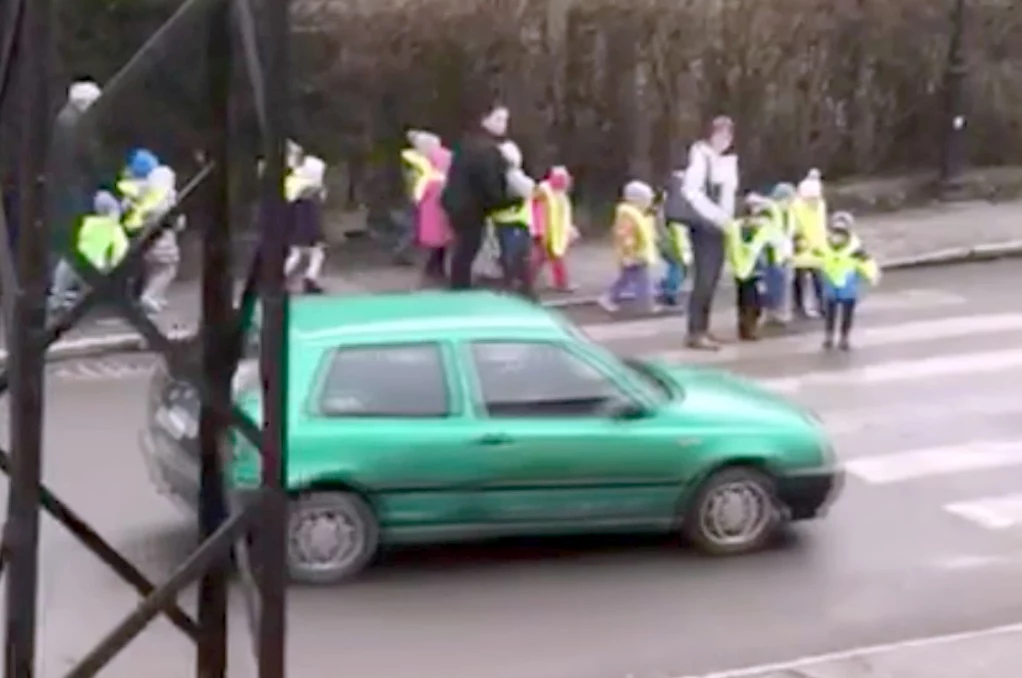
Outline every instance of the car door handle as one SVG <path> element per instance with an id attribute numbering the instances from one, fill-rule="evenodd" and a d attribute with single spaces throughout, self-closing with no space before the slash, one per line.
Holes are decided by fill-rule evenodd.
<path id="1" fill-rule="evenodd" d="M 512 438 L 505 434 L 488 434 L 478 437 L 477 442 L 478 444 L 490 446 L 494 446 L 510 444 L 512 442 Z"/>

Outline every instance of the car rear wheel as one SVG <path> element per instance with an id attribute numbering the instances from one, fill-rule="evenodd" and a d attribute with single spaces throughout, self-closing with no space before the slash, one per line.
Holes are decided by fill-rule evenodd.
<path id="1" fill-rule="evenodd" d="M 728 556 L 746 554 L 763 548 L 777 532 L 781 519 L 778 509 L 773 481 L 766 473 L 750 467 L 728 467 L 713 473 L 701 486 L 685 512 L 682 531 L 699 551 L 714 556 Z"/>
<path id="2" fill-rule="evenodd" d="M 366 502 L 355 493 L 340 491 L 317 491 L 294 497 L 291 502 L 288 523 L 287 562 L 292 580 L 299 583 L 322 585 L 336 584 L 354 576 L 369 564 L 376 552 L 379 544 L 379 527 L 372 510 Z"/>

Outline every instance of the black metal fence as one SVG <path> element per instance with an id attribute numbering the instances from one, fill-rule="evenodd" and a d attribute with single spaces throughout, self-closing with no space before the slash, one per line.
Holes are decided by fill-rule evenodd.
<path id="1" fill-rule="evenodd" d="M 8 395 L 11 419 L 10 451 L 0 449 L 0 467 L 10 478 L 8 513 L 0 544 L 0 566 L 6 579 L 5 677 L 30 678 L 36 671 L 40 512 L 45 510 L 140 594 L 139 605 L 80 659 L 67 676 L 95 676 L 158 615 L 164 615 L 197 645 L 195 675 L 212 678 L 226 676 L 227 592 L 230 555 L 236 553 L 248 599 L 260 677 L 285 676 L 285 512 L 286 367 L 288 300 L 283 282 L 284 234 L 278 227 L 283 207 L 284 142 L 288 132 L 288 0 L 188 0 L 105 88 L 101 98 L 55 140 L 52 111 L 61 104 L 52 90 L 55 0 L 7 0 L 0 9 L 0 168 L 6 192 L 0 225 L 8 234 L 16 223 L 17 238 L 0 238 L 0 285 L 9 359 L 0 374 L 0 390 Z M 42 483 L 45 394 L 44 368 L 48 348 L 100 302 L 110 304 L 161 354 L 174 377 L 189 380 L 202 396 L 200 545 L 163 583 L 152 583 L 67 504 Z M 194 160 L 175 208 L 157 223 L 147 224 L 122 261 L 108 274 L 80 269 L 88 290 L 73 306 L 54 316 L 46 310 L 52 245 L 68 238 L 53 224 L 52 205 L 76 187 L 51 178 L 73 166 L 83 185 L 97 188 L 113 177 L 128 146 L 151 146 L 174 158 L 187 154 Z M 202 369 L 184 355 L 183 342 L 167 338 L 127 292 L 125 282 L 141 264 L 147 250 L 183 209 L 196 216 L 191 227 L 203 229 Z M 233 295 L 231 233 L 249 213 L 240 209 L 233 188 L 240 176 L 253 174 L 251 159 L 258 155 L 267 161 L 260 185 L 261 244 L 250 263 L 241 295 Z M 241 508 L 226 505 L 220 468 L 231 427 L 261 448 L 263 475 L 259 499 Z M 256 304 L 261 304 L 260 338 L 264 412 L 259 427 L 231 404 L 230 383 L 240 357 L 242 340 Z M 175 603 L 184 588 L 200 579 L 197 619 Z M 122 97 L 144 102 L 147 113 L 126 118 L 117 112 Z"/>

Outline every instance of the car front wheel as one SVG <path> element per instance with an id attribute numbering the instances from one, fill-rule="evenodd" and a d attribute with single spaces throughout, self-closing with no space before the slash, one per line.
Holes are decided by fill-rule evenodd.
<path id="1" fill-rule="evenodd" d="M 292 498 L 290 507 L 287 531 L 287 561 L 292 580 L 299 583 L 322 585 L 336 584 L 357 574 L 369 564 L 377 550 L 379 542 L 379 528 L 372 509 L 358 494 L 341 491 L 315 491 Z"/>
<path id="2" fill-rule="evenodd" d="M 746 554 L 763 548 L 775 534 L 781 522 L 773 480 L 764 472 L 748 467 L 728 467 L 713 473 L 700 487 L 685 512 L 683 523 L 684 534 L 700 552 L 715 556 L 728 556 Z"/>

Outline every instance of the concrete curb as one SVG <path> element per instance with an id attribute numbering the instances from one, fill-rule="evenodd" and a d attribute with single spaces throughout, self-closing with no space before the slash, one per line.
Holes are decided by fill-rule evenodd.
<path id="1" fill-rule="evenodd" d="M 1022 256 L 1022 239 L 1018 239 L 969 247 L 945 249 L 909 257 L 896 258 L 881 263 L 884 270 L 902 270 L 935 266 L 977 262 Z M 147 342 L 135 332 L 119 332 L 101 336 L 62 340 L 51 347 L 47 355 L 47 361 L 53 362 L 101 356 L 114 353 L 144 352 L 148 350 Z M 560 299 L 543 300 L 543 305 L 550 308 L 562 309 L 595 304 L 599 295 L 583 294 Z M 170 332 L 171 338 L 180 338 L 192 332 L 185 328 L 175 327 Z M 0 364 L 7 363 L 8 352 L 0 349 Z"/>
<path id="2" fill-rule="evenodd" d="M 47 362 L 56 362 L 101 356 L 116 353 L 126 353 L 143 352 L 148 350 L 148 345 L 141 335 L 134 332 L 118 332 L 100 336 L 61 340 L 51 346 L 46 356 Z M 191 333 L 187 328 L 174 327 L 169 331 L 168 336 L 173 339 L 179 339 Z M 0 350 L 0 367 L 6 365 L 9 355 L 8 350 Z"/>

